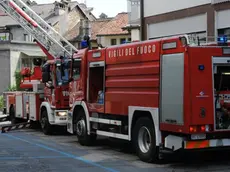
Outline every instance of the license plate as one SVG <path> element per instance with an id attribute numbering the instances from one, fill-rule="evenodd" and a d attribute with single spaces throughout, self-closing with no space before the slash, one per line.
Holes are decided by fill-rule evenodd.
<path id="1" fill-rule="evenodd" d="M 217 146 L 223 146 L 223 141 L 221 140 L 217 140 L 216 145 Z"/>
<path id="2" fill-rule="evenodd" d="M 59 118 L 59 120 L 66 120 L 68 118 Z"/>
<path id="3" fill-rule="evenodd" d="M 206 134 L 192 134 L 191 137 L 192 140 L 199 140 L 206 139 Z"/>

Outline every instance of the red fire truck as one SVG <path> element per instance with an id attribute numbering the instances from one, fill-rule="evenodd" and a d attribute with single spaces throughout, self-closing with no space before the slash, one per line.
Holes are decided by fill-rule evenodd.
<path id="1" fill-rule="evenodd" d="M 4 92 L 5 100 L 5 112 L 13 123 L 16 123 L 29 120 L 32 122 L 40 122 L 43 132 L 46 134 L 52 133 L 54 126 L 67 126 L 67 115 L 69 107 L 69 81 L 68 70 L 69 72 L 68 59 L 78 50 L 56 31 L 27 5 L 21 0 L 5 0 L 0 3 L 1 10 L 3 10 L 16 21 L 32 36 L 47 56 L 48 60 L 42 68 L 41 59 L 37 59 L 39 62 L 34 61 L 36 66 L 32 75 L 30 69 L 26 68 L 22 69 L 21 73 L 23 77 L 20 87 L 25 91 L 9 92 Z"/>
<path id="2" fill-rule="evenodd" d="M 230 89 L 230 48 L 223 46 L 191 46 L 187 36 L 177 36 L 175 37 L 145 41 L 110 47 L 98 50 L 89 50 L 80 51 L 73 58 L 72 74 L 73 80 L 70 85 L 70 105 L 71 109 L 68 115 L 68 122 L 67 127 L 69 132 L 77 135 L 80 144 L 85 145 L 91 145 L 98 135 L 132 141 L 137 154 L 141 160 L 149 162 L 158 160 L 161 154 L 164 150 L 173 152 L 181 150 L 188 150 L 210 148 L 217 148 L 230 146 L 230 113 L 229 109 Z"/>

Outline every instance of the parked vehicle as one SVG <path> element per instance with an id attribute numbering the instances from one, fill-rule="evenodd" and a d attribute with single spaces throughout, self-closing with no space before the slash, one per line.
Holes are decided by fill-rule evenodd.
<path id="1" fill-rule="evenodd" d="M 73 80 L 70 87 L 70 108 L 67 127 L 69 132 L 77 135 L 80 144 L 85 145 L 92 145 L 97 135 L 106 136 L 129 141 L 132 141 L 138 156 L 143 161 L 149 162 L 158 160 L 162 152 L 169 151 L 187 150 L 225 147 L 230 146 L 230 139 L 229 135 L 230 131 L 229 100 L 230 80 L 230 49 L 226 46 L 218 46 L 210 45 L 196 46 L 190 45 L 188 35 L 159 39 L 114 46 L 97 50 L 85 50 L 78 53 L 74 56 L 75 63 L 73 67 Z"/>
<path id="2" fill-rule="evenodd" d="M 69 108 L 69 89 L 68 72 L 69 68 L 66 64 L 66 60 L 68 61 L 77 50 L 75 47 L 64 38 L 28 6 L 21 0 L 7 0 L 0 3 L 1 10 L 3 10 L 16 21 L 32 36 L 47 56 L 48 60 L 43 67 L 41 59 L 35 59 L 34 63 L 35 65 L 33 74 L 31 73 L 31 69 L 27 68 L 22 69 L 21 73 L 23 77 L 20 87 L 25 91 L 9 92 L 4 92 L 5 102 L 5 112 L 11 119 L 12 123 L 16 123 L 29 120 L 35 123 L 39 122 L 45 134 L 51 134 L 54 130 L 54 126 L 67 126 L 67 115 Z"/>

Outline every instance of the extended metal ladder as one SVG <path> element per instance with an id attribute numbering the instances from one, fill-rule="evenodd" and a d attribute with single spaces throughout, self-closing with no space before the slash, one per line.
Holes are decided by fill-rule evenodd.
<path id="1" fill-rule="evenodd" d="M 55 58 L 61 54 L 65 53 L 65 55 L 71 57 L 73 53 L 77 51 L 77 49 L 69 42 L 63 37 L 52 27 L 46 22 L 27 5 L 21 0 L 0 0 L 0 7 L 11 17 L 21 25 L 25 30 L 31 34 L 33 38 L 41 44 L 49 53 L 51 55 Z"/>

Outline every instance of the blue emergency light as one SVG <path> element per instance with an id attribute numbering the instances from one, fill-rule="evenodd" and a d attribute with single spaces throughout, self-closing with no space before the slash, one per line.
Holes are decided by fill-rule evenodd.
<path id="1" fill-rule="evenodd" d="M 222 35 L 224 36 L 218 37 L 218 41 L 217 39 L 218 42 L 218 45 L 227 45 L 227 42 L 228 40 L 226 35 Z"/>
<path id="2" fill-rule="evenodd" d="M 81 43 L 81 48 L 83 49 L 88 47 L 88 44 L 86 40 L 82 40 Z"/>
<path id="3" fill-rule="evenodd" d="M 123 40 L 121 44 L 127 44 L 132 42 L 128 41 L 124 40 L 124 42 Z"/>
<path id="4" fill-rule="evenodd" d="M 198 69 L 201 71 L 202 71 L 206 68 L 205 67 L 203 64 L 199 64 L 201 65 L 198 65 Z"/>

